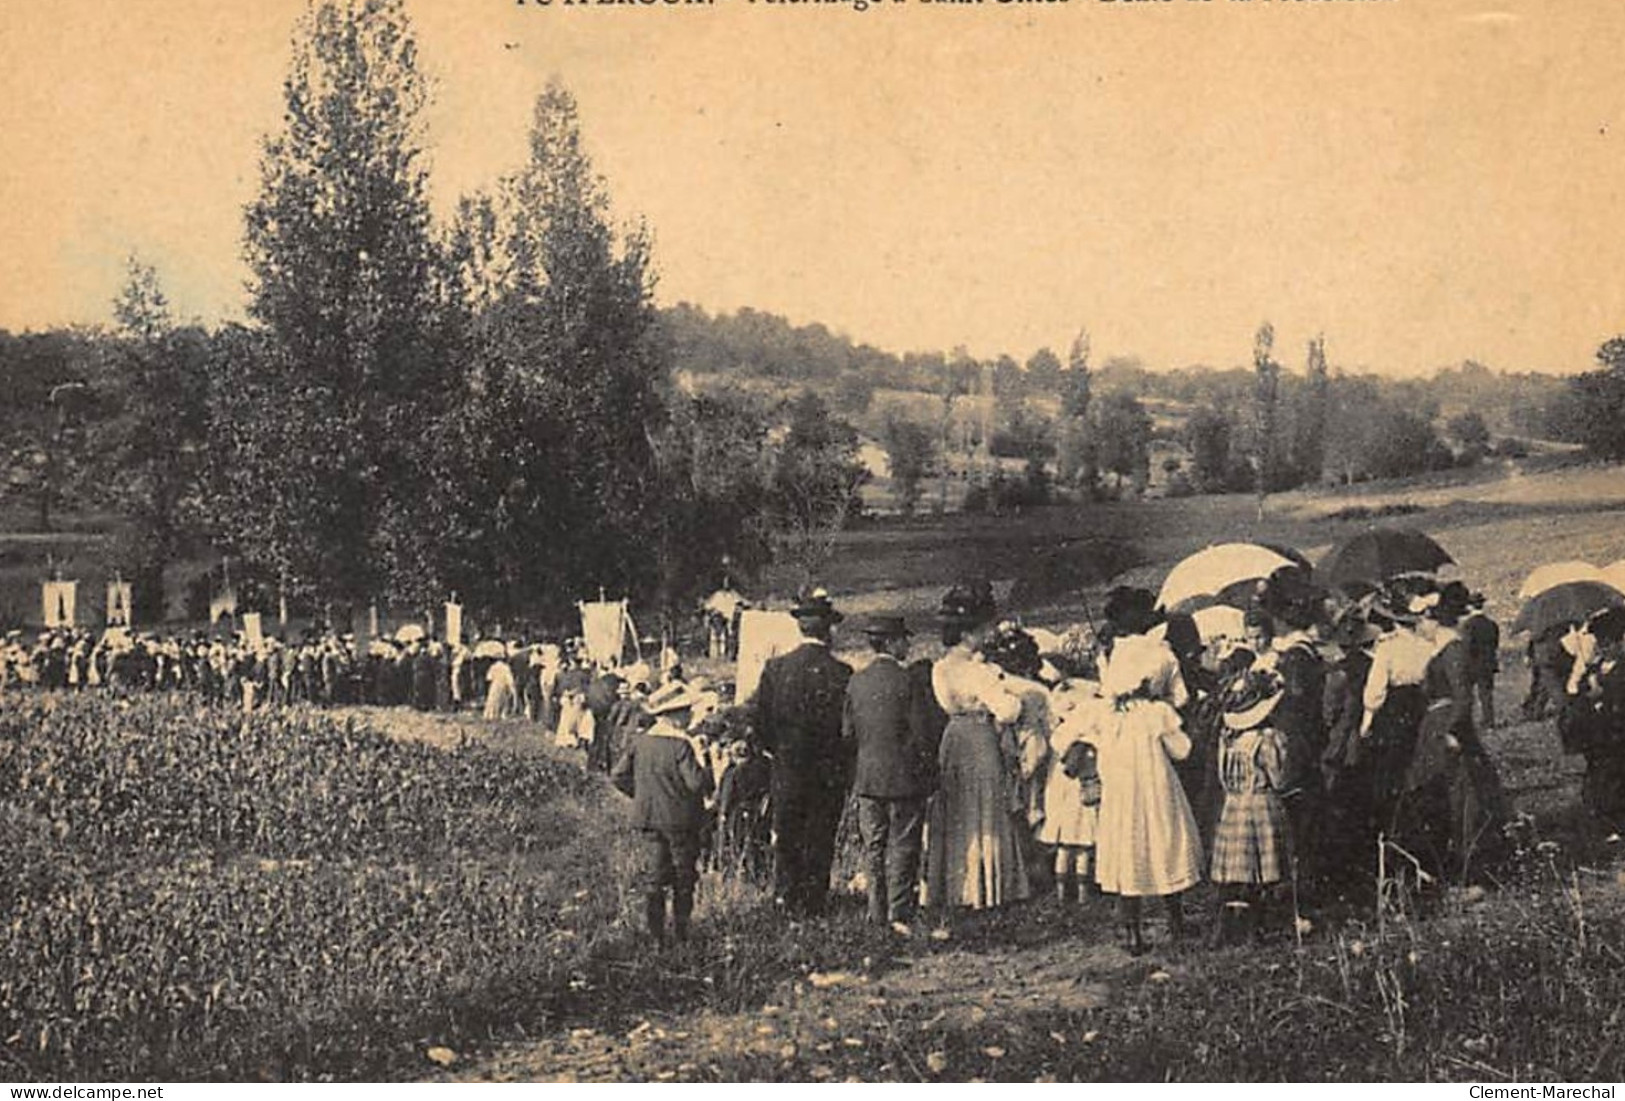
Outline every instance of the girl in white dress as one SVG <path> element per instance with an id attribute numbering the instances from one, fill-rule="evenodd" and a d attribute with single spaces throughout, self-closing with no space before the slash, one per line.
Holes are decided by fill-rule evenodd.
<path id="1" fill-rule="evenodd" d="M 1101 790 L 1095 747 L 1090 743 L 1101 702 L 1096 681 L 1076 679 L 1059 683 L 1051 692 L 1050 758 L 1044 786 L 1044 816 L 1037 833 L 1038 842 L 1053 849 L 1057 898 L 1064 904 L 1078 900 L 1081 885 L 1091 883 Z"/>
<path id="2" fill-rule="evenodd" d="M 1021 698 L 1007 689 L 1001 669 L 985 661 L 979 652 L 996 613 L 989 586 L 957 586 L 944 597 L 941 612 L 947 654 L 932 667 L 933 694 L 949 717 L 939 748 L 939 788 L 928 823 L 927 901 L 934 906 L 994 907 L 1029 897 L 1030 889 L 1013 807 L 1020 764 L 1012 727 L 1022 713 Z"/>
<path id="3" fill-rule="evenodd" d="M 1139 635 L 1117 640 L 1101 678 L 1101 694 L 1109 704 L 1099 709 L 1092 740 L 1096 748 L 1102 789 L 1098 823 L 1097 877 L 1101 890 L 1119 895 L 1127 949 L 1137 956 L 1146 950 L 1141 927 L 1141 899 L 1149 895 L 1166 899 L 1170 938 L 1181 941 L 1184 931 L 1181 893 L 1201 881 L 1202 850 L 1195 820 L 1171 761 L 1188 755 L 1191 747 L 1178 712 L 1170 701 L 1178 675 L 1176 659 L 1164 645 Z"/>

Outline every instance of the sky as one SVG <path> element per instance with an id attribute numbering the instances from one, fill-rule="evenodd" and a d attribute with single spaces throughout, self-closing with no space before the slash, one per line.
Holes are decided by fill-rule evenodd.
<path id="1" fill-rule="evenodd" d="M 552 76 L 577 95 L 587 144 L 621 218 L 643 217 L 654 233 L 658 302 L 773 312 L 897 352 L 965 347 L 977 357 L 1065 348 L 1086 327 L 1096 359 L 1133 355 L 1154 368 L 1247 363 L 1260 322 L 1276 326 L 1278 359 L 1301 371 L 1306 340 L 1322 332 L 1334 366 L 1408 376 L 1472 358 L 1501 370 L 1588 370 L 1598 344 L 1625 329 L 1625 82 L 1616 77 L 1625 10 L 1616 0 L 1113 0 L 833 3 L 727 0 L 678 5 L 519 3 L 514 0 L 406 0 L 436 96 L 425 123 L 437 211 L 520 164 L 533 99 Z M 242 207 L 257 190 L 259 140 L 281 123 L 281 86 L 303 0 L 51 1 L 0 6 L 0 328 L 107 323 L 131 253 L 155 265 L 178 315 L 210 324 L 243 316 Z"/>

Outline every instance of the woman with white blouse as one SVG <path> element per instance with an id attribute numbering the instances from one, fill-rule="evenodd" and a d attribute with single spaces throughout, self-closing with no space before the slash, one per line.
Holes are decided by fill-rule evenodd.
<path id="1" fill-rule="evenodd" d="M 1029 898 L 1030 888 L 1023 855 L 1023 841 L 1012 806 L 1018 767 L 1018 749 L 1010 730 L 1023 711 L 1020 697 L 1009 690 L 1002 670 L 983 659 L 980 650 L 987 638 L 996 613 L 989 586 L 956 586 L 943 599 L 940 613 L 947 652 L 932 668 L 932 688 L 938 702 L 949 717 L 939 748 L 939 787 L 928 826 L 927 901 L 937 907 L 989 908 Z"/>

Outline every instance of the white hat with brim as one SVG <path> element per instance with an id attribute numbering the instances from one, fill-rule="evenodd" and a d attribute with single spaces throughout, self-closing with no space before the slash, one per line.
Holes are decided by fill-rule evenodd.
<path id="1" fill-rule="evenodd" d="M 712 713 L 720 706 L 721 698 L 717 693 L 688 687 L 657 701 L 652 700 L 645 708 L 650 715 L 656 716 L 685 711 L 693 711 L 696 720 Z"/>
<path id="2" fill-rule="evenodd" d="M 1245 731 L 1258 726 L 1267 720 L 1284 696 L 1284 690 L 1274 692 L 1243 710 L 1237 711 L 1226 711 L 1223 716 L 1224 726 L 1233 731 Z"/>
<path id="3" fill-rule="evenodd" d="M 647 712 L 651 715 L 661 715 L 696 709 L 704 694 L 694 692 L 685 687 L 677 691 L 651 698 L 646 705 Z"/>

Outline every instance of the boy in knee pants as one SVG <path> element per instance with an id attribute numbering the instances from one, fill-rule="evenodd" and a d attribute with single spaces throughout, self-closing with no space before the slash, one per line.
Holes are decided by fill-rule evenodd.
<path id="1" fill-rule="evenodd" d="M 631 826 L 639 831 L 646 925 L 652 942 L 663 943 L 666 936 L 666 890 L 671 890 L 672 933 L 678 941 L 686 940 L 693 906 L 701 830 L 705 814 L 704 800 L 714 787 L 711 772 L 700 762 L 686 732 L 700 710 L 709 710 L 710 697 L 686 690 L 659 702 L 650 709 L 655 721 L 649 729 L 630 738 L 611 772 L 612 784 L 633 799 Z"/>

